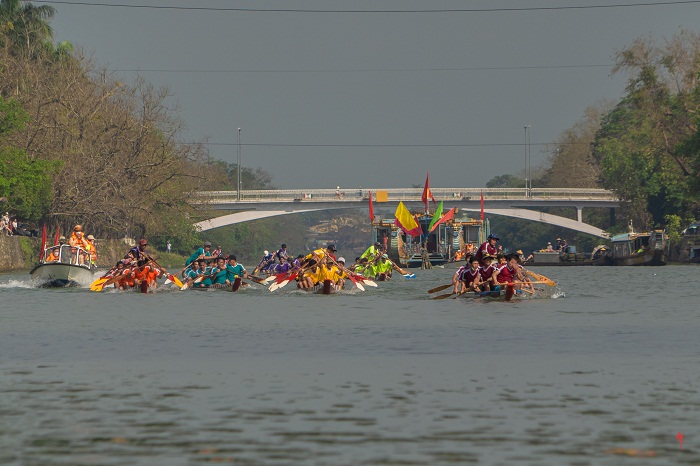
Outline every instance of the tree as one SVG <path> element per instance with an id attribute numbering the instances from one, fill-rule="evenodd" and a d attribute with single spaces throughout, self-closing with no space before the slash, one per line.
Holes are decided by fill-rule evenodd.
<path id="1" fill-rule="evenodd" d="M 594 145 L 594 156 L 600 164 L 604 186 L 614 191 L 632 206 L 634 225 L 639 228 L 665 224 L 670 216 L 679 215 L 688 218 L 696 217 L 700 208 L 698 196 L 699 153 L 694 140 L 698 137 L 698 113 L 700 109 L 700 92 L 697 70 L 700 66 L 700 35 L 683 31 L 659 46 L 649 37 L 640 38 L 629 47 L 617 54 L 615 72 L 627 72 L 630 76 L 625 94 L 618 104 L 605 115 Z"/>
<path id="2" fill-rule="evenodd" d="M 20 0 L 0 0 L 0 32 L 5 38 L 4 43 L 15 53 L 26 54 L 33 57 L 40 50 L 47 48 L 52 49 L 53 31 L 49 23 L 57 11 L 54 7 L 47 5 L 36 6 L 28 2 Z"/>
<path id="3" fill-rule="evenodd" d="M 16 101 L 12 100 L 7 101 L 0 95 L 0 198 L 2 198 L 6 208 L 21 219 L 28 221 L 37 221 L 44 215 L 51 203 L 51 173 L 61 164 L 51 161 L 31 160 L 25 151 L 5 144 L 5 136 L 15 131 L 22 130 L 29 119 L 27 114 Z"/>

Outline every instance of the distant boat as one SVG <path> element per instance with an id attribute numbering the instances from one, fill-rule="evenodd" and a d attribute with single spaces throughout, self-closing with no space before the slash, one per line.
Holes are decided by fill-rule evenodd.
<path id="1" fill-rule="evenodd" d="M 637 233 L 633 232 L 614 236 L 611 240 L 611 250 L 608 255 L 610 261 L 610 265 L 625 266 L 658 266 L 665 265 L 667 261 L 668 237 L 665 231 L 661 229 L 657 229 L 647 233 Z"/>
<path id="2" fill-rule="evenodd" d="M 390 259 L 395 262 L 409 268 L 421 267 L 423 260 L 421 248 L 421 238 L 432 266 L 438 266 L 450 262 L 457 251 L 475 252 L 485 240 L 485 230 L 488 226 L 488 220 L 484 221 L 468 218 L 455 219 L 439 225 L 431 232 L 427 231 L 432 219 L 432 215 L 423 215 L 415 219 L 424 233 L 420 236 L 412 237 L 404 234 L 402 230 L 394 224 L 394 219 L 379 219 L 372 222 L 372 241 L 385 245 Z"/>
<path id="3" fill-rule="evenodd" d="M 32 279 L 37 286 L 46 287 L 87 286 L 93 281 L 93 274 L 96 268 L 91 262 L 89 252 L 79 247 L 73 247 L 67 244 L 62 244 L 64 245 L 48 247 L 44 250 L 41 261 L 30 272 Z M 53 250 L 58 254 L 58 260 L 51 260 Z"/>
<path id="4" fill-rule="evenodd" d="M 563 252 L 555 251 L 541 250 L 532 252 L 533 259 L 525 264 L 527 265 L 560 266 L 578 266 L 605 265 L 608 260 L 605 254 L 590 254 L 577 252 L 575 246 L 567 246 Z M 602 252 L 606 250 L 604 248 Z"/>

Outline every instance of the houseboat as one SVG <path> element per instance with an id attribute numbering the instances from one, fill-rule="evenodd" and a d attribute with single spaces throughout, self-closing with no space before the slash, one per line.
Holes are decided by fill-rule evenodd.
<path id="1" fill-rule="evenodd" d="M 422 247 L 426 248 L 426 252 L 432 266 L 438 266 L 450 262 L 458 251 L 465 252 L 475 252 L 485 240 L 489 232 L 489 224 L 488 219 L 483 221 L 462 216 L 438 225 L 433 231 L 429 232 L 432 215 L 421 215 L 415 218 L 424 234 L 414 237 L 408 236 L 398 227 L 394 223 L 394 219 L 384 219 L 377 217 L 372 223 L 372 241 L 383 244 L 391 260 L 402 266 L 410 268 L 421 267 L 423 262 Z"/>
<path id="2" fill-rule="evenodd" d="M 611 249 L 608 254 L 608 257 L 610 265 L 626 266 L 658 266 L 665 265 L 667 261 L 668 237 L 665 231 L 661 229 L 657 229 L 647 233 L 638 233 L 632 232 L 614 236 L 611 240 Z"/>

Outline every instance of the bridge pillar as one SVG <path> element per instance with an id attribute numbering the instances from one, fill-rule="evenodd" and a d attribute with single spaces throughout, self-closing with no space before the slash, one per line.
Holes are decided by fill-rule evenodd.
<path id="1" fill-rule="evenodd" d="M 577 218 L 578 222 L 583 223 L 582 212 L 583 207 L 581 206 L 576 206 L 577 212 Z"/>

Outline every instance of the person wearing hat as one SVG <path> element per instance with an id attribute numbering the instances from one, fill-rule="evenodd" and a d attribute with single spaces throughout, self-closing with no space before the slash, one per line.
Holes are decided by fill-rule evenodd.
<path id="1" fill-rule="evenodd" d="M 551 242 L 548 242 L 546 247 L 545 250 L 549 252 L 555 251 L 554 250 L 554 249 Z"/>
<path id="2" fill-rule="evenodd" d="M 212 257 L 211 249 L 212 245 L 209 241 L 203 242 L 203 247 L 198 248 L 185 262 L 185 266 L 189 266 L 189 264 L 195 260 L 198 260 L 207 257 Z"/>
<path id="3" fill-rule="evenodd" d="M 87 250 L 90 257 L 90 261 L 93 266 L 95 266 L 97 259 L 97 255 L 95 241 L 95 237 L 91 234 L 87 236 L 87 245 L 86 250 Z"/>
<path id="4" fill-rule="evenodd" d="M 373 261 L 381 257 L 384 252 L 383 246 L 380 242 L 376 242 L 366 250 L 363 253 L 360 257 L 362 259 L 366 258 L 370 261 Z"/>
<path id="5" fill-rule="evenodd" d="M 264 250 L 263 257 L 253 271 L 253 275 L 257 275 L 258 272 L 262 271 L 268 274 L 268 275 L 272 273 L 275 265 L 274 255 L 269 252 L 268 250 Z"/>
<path id="6" fill-rule="evenodd" d="M 499 239 L 495 234 L 489 234 L 486 241 L 480 246 L 476 253 L 476 258 L 478 259 L 481 266 L 484 266 L 483 258 L 486 254 L 494 256 L 498 253 L 498 249 L 496 248 L 496 244 Z"/>
<path id="7" fill-rule="evenodd" d="M 138 244 L 131 248 L 124 258 L 127 260 L 127 265 L 133 262 L 142 263 L 138 265 L 143 265 L 146 261 L 149 255 L 145 252 L 148 242 L 145 238 L 141 238 L 138 243 Z"/>
<path id="8" fill-rule="evenodd" d="M 79 224 L 74 227 L 73 232 L 69 240 L 69 244 L 73 247 L 79 247 L 87 249 L 87 241 L 84 237 L 83 228 Z"/>

